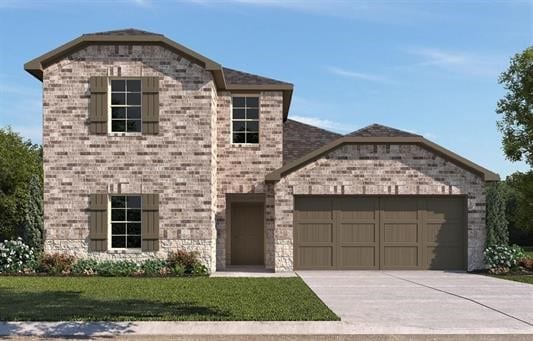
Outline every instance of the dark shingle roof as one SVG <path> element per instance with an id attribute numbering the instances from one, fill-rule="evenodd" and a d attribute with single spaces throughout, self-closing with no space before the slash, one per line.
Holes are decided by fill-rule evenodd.
<path id="1" fill-rule="evenodd" d="M 132 28 L 128 28 L 126 29 L 114 30 L 110 31 L 98 32 L 86 34 L 83 35 L 114 35 L 118 36 L 137 35 L 149 35 L 162 36 L 162 34 L 155 33 L 136 29 Z"/>
<path id="2" fill-rule="evenodd" d="M 260 85 L 268 85 L 283 84 L 288 85 L 291 83 L 280 81 L 265 77 L 244 72 L 224 67 L 223 68 L 224 76 L 227 83 L 230 84 Z"/>
<path id="3" fill-rule="evenodd" d="M 422 136 L 393 128 L 377 124 L 373 124 L 348 134 L 345 136 L 364 137 L 419 137 Z"/>
<path id="4" fill-rule="evenodd" d="M 289 119 L 283 124 L 283 164 L 293 161 L 310 152 L 332 141 L 341 137 L 342 135 L 332 132 L 313 126 Z"/>

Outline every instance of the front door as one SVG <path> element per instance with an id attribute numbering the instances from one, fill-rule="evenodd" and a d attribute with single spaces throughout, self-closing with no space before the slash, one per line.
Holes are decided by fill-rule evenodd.
<path id="1" fill-rule="evenodd" d="M 231 204 L 231 265 L 264 265 L 264 206 L 263 202 L 244 203 L 235 202 Z"/>

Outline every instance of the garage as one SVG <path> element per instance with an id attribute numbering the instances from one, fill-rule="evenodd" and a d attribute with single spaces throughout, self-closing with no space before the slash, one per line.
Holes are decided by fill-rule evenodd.
<path id="1" fill-rule="evenodd" d="M 294 197 L 294 269 L 347 269 L 382 269 L 386 270 L 399 269 L 424 270 L 422 269 L 459 270 L 466 269 L 467 258 L 466 253 L 466 197 L 450 195 L 444 196 L 400 196 L 322 195 L 299 195 Z"/>

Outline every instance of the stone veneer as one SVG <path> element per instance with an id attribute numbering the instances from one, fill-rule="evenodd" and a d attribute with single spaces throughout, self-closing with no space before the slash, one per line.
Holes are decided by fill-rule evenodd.
<path id="1" fill-rule="evenodd" d="M 356 195 L 360 194 L 399 195 L 468 195 L 468 270 L 483 268 L 483 250 L 485 242 L 485 183 L 480 177 L 436 155 L 432 152 L 417 145 L 375 145 L 350 144 L 340 146 L 324 155 L 318 159 L 287 175 L 275 184 L 275 221 L 267 221 L 268 224 L 275 224 L 275 271 L 293 271 L 293 195 L 320 194 L 339 194 Z"/>
<path id="2" fill-rule="evenodd" d="M 258 93 L 260 100 L 259 121 L 260 132 L 258 145 L 240 145 L 231 143 L 231 92 L 218 92 L 217 139 L 217 189 L 218 194 L 216 216 L 217 240 L 217 269 L 224 269 L 231 259 L 231 247 L 229 238 L 230 222 L 227 223 L 227 215 L 226 194 L 265 193 L 266 203 L 265 219 L 273 219 L 273 205 L 267 205 L 273 201 L 273 193 L 266 190 L 264 179 L 267 174 L 282 166 L 283 145 L 283 99 L 282 92 L 270 91 Z M 274 269 L 274 233 L 272 224 L 265 224 L 265 266 L 270 269 Z"/>
<path id="3" fill-rule="evenodd" d="M 191 251 L 197 251 L 210 270 L 215 271 L 215 255 L 216 159 L 216 101 L 216 91 L 211 73 L 194 63 L 160 46 L 90 45 L 47 67 L 43 74 L 44 132 L 43 136 L 45 188 L 44 198 L 46 251 L 51 252 L 65 251 L 81 257 L 135 259 L 150 257 L 164 257 L 167 252 L 181 248 Z M 160 251 L 156 253 L 88 252 L 88 201 L 90 193 L 160 193 Z M 158 135 L 125 134 L 90 135 L 88 130 L 89 76 L 160 76 L 160 118 Z"/>

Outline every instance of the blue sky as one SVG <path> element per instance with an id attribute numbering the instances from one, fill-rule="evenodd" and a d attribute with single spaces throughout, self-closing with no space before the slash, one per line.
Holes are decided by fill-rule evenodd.
<path id="1" fill-rule="evenodd" d="M 528 169 L 524 163 L 511 163 L 504 158 L 501 148 L 501 137 L 496 128 L 495 104 L 504 91 L 497 83 L 498 74 L 507 68 L 509 57 L 533 44 L 533 1 L 500 1 L 463 0 L 392 1 L 234 0 L 128 0 L 118 1 L 89 0 L 77 1 L 55 0 L 0 0 L 0 126 L 10 125 L 37 144 L 41 142 L 41 83 L 23 70 L 24 63 L 84 33 L 132 27 L 160 33 L 226 66 L 294 83 L 295 90 L 289 117 L 342 133 L 346 133 L 373 123 L 378 123 L 422 134 L 427 138 L 504 176 L 518 170 Z"/>

